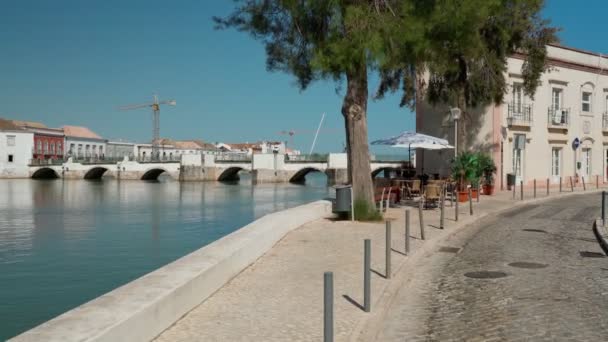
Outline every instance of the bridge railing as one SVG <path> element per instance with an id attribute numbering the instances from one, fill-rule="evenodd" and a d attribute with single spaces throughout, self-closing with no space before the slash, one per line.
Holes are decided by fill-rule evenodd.
<path id="1" fill-rule="evenodd" d="M 61 165 L 64 163 L 64 159 L 30 159 L 29 164 L 31 166 L 46 166 Z"/>
<path id="2" fill-rule="evenodd" d="M 252 158 L 251 155 L 248 155 L 244 153 L 220 153 L 215 155 L 215 162 L 221 163 L 224 162 L 251 162 Z"/>
<path id="3" fill-rule="evenodd" d="M 300 155 L 285 155 L 285 162 L 291 163 L 295 163 L 318 162 L 327 162 L 328 160 L 328 154 L 302 154 Z"/>

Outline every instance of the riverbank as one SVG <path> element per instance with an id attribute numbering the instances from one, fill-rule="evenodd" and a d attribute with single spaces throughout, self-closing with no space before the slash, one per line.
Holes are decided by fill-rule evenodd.
<path id="1" fill-rule="evenodd" d="M 460 206 L 458 223 L 454 221 L 454 208 L 446 206 L 445 230 L 439 230 L 439 210 L 424 210 L 424 218 L 426 241 L 421 241 L 417 209 L 411 208 L 411 252 L 409 257 L 404 256 L 404 208 L 391 208 L 385 217 L 392 222 L 393 280 L 384 279 L 385 223 L 354 223 L 346 221 L 319 220 L 303 226 L 291 232 L 268 252 L 209 298 L 161 334 L 155 341 L 191 341 L 195 340 L 214 341 L 316 341 L 322 340 L 323 322 L 323 271 L 334 271 L 335 337 L 336 341 L 370 341 L 376 336 L 377 324 L 398 288 L 395 284 L 402 281 L 405 274 L 415 274 L 414 259 L 424 257 L 425 254 L 438 252 L 443 247 L 461 247 L 449 245 L 453 235 L 468 229 L 478 219 L 518 206 L 559 196 L 554 193 L 547 197 L 541 196 L 539 190 L 539 198 L 523 201 L 513 200 L 510 192 L 500 192 L 494 196 L 482 198 L 480 203 L 474 203 L 474 216 L 469 215 L 468 204 Z M 364 313 L 360 307 L 363 302 L 363 240 L 369 238 L 372 242 L 372 313 Z M 532 198 L 532 192 L 525 192 L 525 198 Z M 574 194 L 583 192 L 579 187 Z"/>
<path id="2" fill-rule="evenodd" d="M 182 183 L 173 181 L 159 182 L 119 181 L 108 179 L 101 181 L 20 180 L 0 180 L 0 247 L 0 342 L 13 337 L 168 264 L 270 213 L 277 212 L 331 196 L 331 190 L 326 187 L 326 178 L 321 174 L 311 174 L 305 185 L 293 184 L 269 184 L 253 185 L 247 176 L 238 183 L 202 182 Z"/>

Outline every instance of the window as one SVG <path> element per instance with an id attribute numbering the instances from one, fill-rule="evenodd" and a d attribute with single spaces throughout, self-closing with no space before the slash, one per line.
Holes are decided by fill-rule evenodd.
<path id="1" fill-rule="evenodd" d="M 552 91 L 552 108 L 555 110 L 562 109 L 563 103 L 563 90 L 559 88 L 553 88 Z"/>
<path id="2" fill-rule="evenodd" d="M 71 143 L 73 144 L 70 144 L 69 154 L 70 152 L 70 154 L 74 153 L 75 149 L 75 144 Z"/>
<path id="3" fill-rule="evenodd" d="M 13 135 L 8 135 L 7 138 L 7 146 L 15 146 L 15 136 Z"/>
<path id="4" fill-rule="evenodd" d="M 561 148 L 553 148 L 552 151 L 552 176 L 557 177 L 559 177 L 561 173 L 560 171 L 561 169 Z"/>
<path id="5" fill-rule="evenodd" d="M 9 163 L 13 163 L 14 161 L 14 156 L 11 154 L 9 154 L 8 157 L 8 161 Z"/>
<path id="6" fill-rule="evenodd" d="M 589 148 L 586 148 L 582 149 L 582 172 L 584 176 L 590 176 L 591 174 L 591 149 Z"/>
<path id="7" fill-rule="evenodd" d="M 586 112 L 587 113 L 591 112 L 592 106 L 591 108 L 592 98 L 592 93 L 590 92 L 583 92 L 582 95 L 582 112 Z"/>
<path id="8" fill-rule="evenodd" d="M 82 155 L 82 144 L 78 144 L 78 157 L 81 157 Z"/>
<path id="9" fill-rule="evenodd" d="M 55 152 L 55 143 L 51 143 L 50 148 L 50 154 L 53 154 L 54 156 Z"/>
<path id="10" fill-rule="evenodd" d="M 47 154 L 49 149 L 49 145 L 48 142 L 45 141 L 44 144 L 44 154 Z"/>
<path id="11" fill-rule="evenodd" d="M 513 86 L 513 104 L 514 112 L 517 113 L 522 113 L 522 107 L 524 102 L 523 87 L 521 83 L 514 83 Z"/>
<path id="12" fill-rule="evenodd" d="M 39 140 L 38 139 L 37 146 L 37 151 L 38 153 L 42 153 L 42 142 Z"/>
<path id="13" fill-rule="evenodd" d="M 57 143 L 57 153 L 58 155 L 62 155 L 63 153 L 62 147 L 62 143 Z"/>

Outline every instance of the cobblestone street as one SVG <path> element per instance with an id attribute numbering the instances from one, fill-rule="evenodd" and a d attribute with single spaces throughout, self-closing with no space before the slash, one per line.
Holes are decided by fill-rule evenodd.
<path id="1" fill-rule="evenodd" d="M 587 195 L 555 200 L 541 204 L 530 205 L 484 220 L 467 235 L 453 240 L 426 258 L 421 259 L 416 266 L 417 272 L 395 297 L 384 318 L 384 323 L 376 336 L 379 341 L 529 341 L 547 340 L 606 341 L 608 336 L 608 259 L 604 257 L 591 229 L 593 220 L 599 216 L 599 196 Z"/>

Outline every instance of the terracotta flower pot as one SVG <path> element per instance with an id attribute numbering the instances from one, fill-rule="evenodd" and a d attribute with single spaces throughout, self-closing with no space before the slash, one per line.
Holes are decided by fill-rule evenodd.
<path id="1" fill-rule="evenodd" d="M 478 189 L 471 189 L 471 195 L 473 199 L 477 199 L 479 195 L 479 193 Z"/>
<path id="2" fill-rule="evenodd" d="M 485 184 L 482 186 L 483 190 L 483 194 L 486 195 L 493 195 L 494 191 L 494 185 L 489 184 Z"/>
<path id="3" fill-rule="evenodd" d="M 468 191 L 459 191 L 457 192 L 458 198 L 458 202 L 467 202 L 468 200 Z"/>

